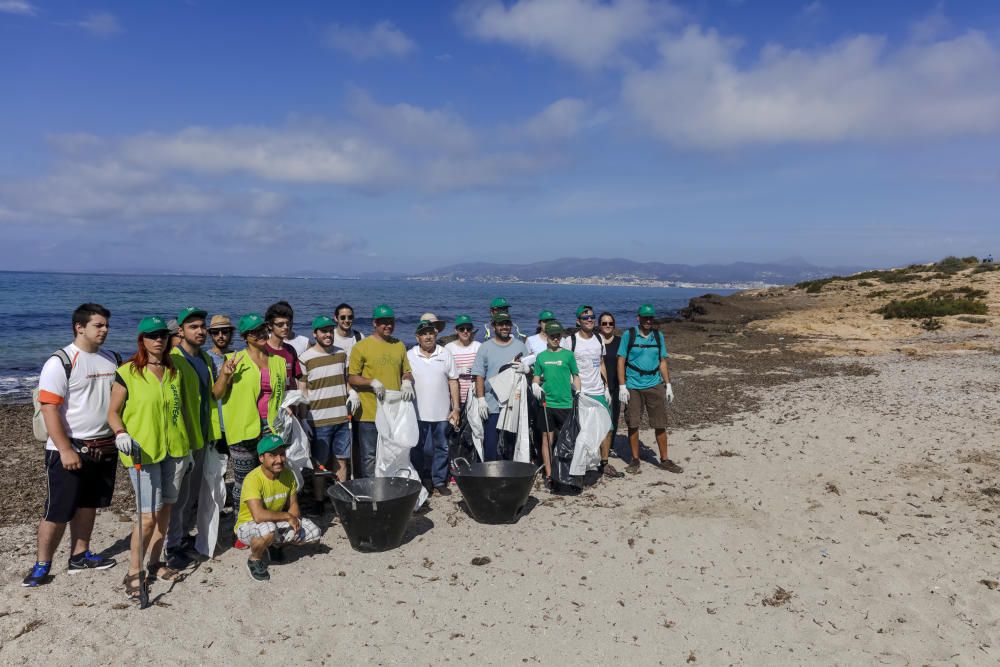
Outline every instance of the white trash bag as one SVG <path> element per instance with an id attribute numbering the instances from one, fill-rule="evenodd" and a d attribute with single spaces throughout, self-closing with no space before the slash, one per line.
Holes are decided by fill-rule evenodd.
<path id="1" fill-rule="evenodd" d="M 198 552 L 213 559 L 217 543 L 220 511 L 224 507 L 226 495 L 225 476 L 228 457 L 218 452 L 213 445 L 206 445 L 203 466 L 203 476 L 199 490 L 196 520 L 197 531 L 195 547 Z"/>
<path id="2" fill-rule="evenodd" d="M 289 411 L 292 407 L 309 403 L 299 390 L 292 390 L 287 393 L 279 411 L 279 416 L 275 421 L 275 425 L 287 447 L 286 456 L 286 463 L 294 476 L 299 489 L 303 488 L 303 480 L 302 469 L 307 468 L 312 468 L 311 451 L 308 433 L 302 423 L 293 415 Z"/>
<path id="3" fill-rule="evenodd" d="M 419 426 L 413 401 L 402 401 L 400 391 L 386 390 L 384 400 L 377 402 L 375 423 L 378 433 L 375 466 L 375 477 L 387 477 L 400 476 L 419 481 L 419 475 L 410 460 L 410 450 L 419 443 Z M 428 498 L 428 491 L 422 485 L 417 507 L 421 506 Z"/>
<path id="4" fill-rule="evenodd" d="M 570 468 L 570 474 L 575 476 L 584 475 L 587 470 L 596 470 L 600 463 L 600 445 L 612 427 L 611 419 L 607 408 L 597 400 L 581 393 L 578 398 L 578 406 L 577 410 L 580 428 L 576 441 Z"/>

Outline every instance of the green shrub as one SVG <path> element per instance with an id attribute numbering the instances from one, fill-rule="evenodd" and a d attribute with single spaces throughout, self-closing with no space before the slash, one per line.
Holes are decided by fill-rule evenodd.
<path id="1" fill-rule="evenodd" d="M 960 258 L 953 256 L 948 256 L 936 263 L 932 268 L 936 270 L 948 274 L 953 274 L 963 270 L 974 264 L 978 264 L 978 259 L 974 257 Z"/>
<path id="2" fill-rule="evenodd" d="M 891 290 L 877 290 L 866 295 L 867 298 L 878 298 L 886 296 L 891 294 Z"/>
<path id="3" fill-rule="evenodd" d="M 920 276 L 913 273 L 909 273 L 904 269 L 896 271 L 887 272 L 879 278 L 884 283 L 890 283 L 888 284 L 909 282 L 913 281 L 920 280 Z"/>
<path id="4" fill-rule="evenodd" d="M 975 274 L 986 272 L 990 272 L 1000 270 L 1000 263 L 991 263 L 989 264 L 979 264 L 973 269 L 972 273 Z"/>
<path id="5" fill-rule="evenodd" d="M 934 298 L 921 298 L 909 300 L 894 300 L 873 312 L 882 314 L 885 319 L 904 318 L 918 318 L 922 319 L 945 316 L 964 314 L 982 315 L 987 313 L 987 306 L 983 302 L 967 298 Z"/>
<path id="6" fill-rule="evenodd" d="M 958 317 L 957 316 L 957 320 L 964 322 L 975 324 L 984 324 L 988 322 L 988 318 L 968 316 L 963 315 Z"/>

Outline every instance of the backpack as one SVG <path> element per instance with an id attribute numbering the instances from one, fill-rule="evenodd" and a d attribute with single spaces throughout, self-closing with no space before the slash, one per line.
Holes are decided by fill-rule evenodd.
<path id="1" fill-rule="evenodd" d="M 629 334 L 629 341 L 626 350 L 625 361 L 628 368 L 642 375 L 652 375 L 659 372 L 659 363 L 654 370 L 647 370 L 641 369 L 630 362 L 630 354 L 634 346 L 642 349 L 657 348 L 658 350 L 662 349 L 663 339 L 661 332 L 657 329 L 651 330 L 656 343 L 650 344 L 637 344 L 637 338 L 638 336 L 636 327 L 632 327 L 628 330 Z"/>
<path id="2" fill-rule="evenodd" d="M 41 410 L 41 405 L 39 401 L 39 388 L 36 387 L 32 393 L 33 412 L 32 425 L 34 438 L 39 442 L 47 442 L 48 438 L 48 433 Z M 62 365 L 68 382 L 70 378 L 73 366 L 71 361 L 64 349 L 59 349 L 50 356 L 58 358 Z M 117 367 L 122 365 L 122 357 L 116 352 L 112 351 Z"/>
<path id="3" fill-rule="evenodd" d="M 575 333 L 570 336 L 571 342 L 571 351 L 575 352 L 576 345 L 577 341 L 577 333 Z M 604 340 L 598 337 L 598 340 L 601 344 L 602 358 L 605 354 L 605 345 Z M 597 335 L 595 333 L 595 338 Z"/>
<path id="4" fill-rule="evenodd" d="M 355 330 L 353 332 L 353 336 L 356 342 L 360 342 L 362 339 L 362 335 L 359 331 Z"/>

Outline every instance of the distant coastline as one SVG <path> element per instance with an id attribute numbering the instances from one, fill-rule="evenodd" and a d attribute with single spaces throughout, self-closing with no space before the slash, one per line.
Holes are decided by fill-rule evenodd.
<path id="1" fill-rule="evenodd" d="M 526 280 L 508 276 L 504 277 L 487 277 L 465 278 L 417 276 L 403 278 L 407 281 L 420 282 L 506 284 L 595 286 L 618 287 L 688 288 L 693 289 L 730 289 L 735 290 L 758 289 L 779 286 L 781 283 L 769 283 L 762 281 L 705 283 L 634 278 L 575 277 Z"/>

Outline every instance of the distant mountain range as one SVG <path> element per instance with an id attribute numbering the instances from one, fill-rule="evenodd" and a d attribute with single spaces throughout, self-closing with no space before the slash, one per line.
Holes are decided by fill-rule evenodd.
<path id="1" fill-rule="evenodd" d="M 619 258 L 562 258 L 549 261 L 521 264 L 504 264 L 481 262 L 456 264 L 406 277 L 421 280 L 563 282 L 601 282 L 616 283 L 668 282 L 710 284 L 751 283 L 786 284 L 838 274 L 849 274 L 864 270 L 868 267 L 820 267 L 796 257 L 770 263 L 737 262 L 728 264 L 671 264 L 660 262 L 641 262 Z"/>

